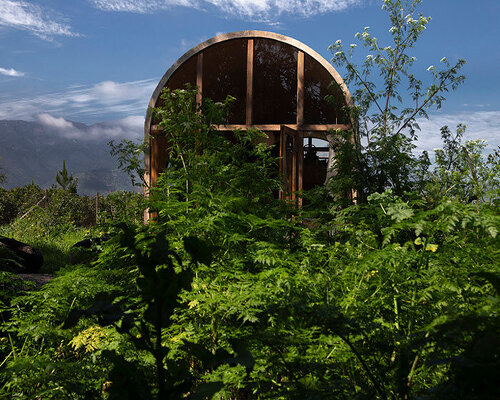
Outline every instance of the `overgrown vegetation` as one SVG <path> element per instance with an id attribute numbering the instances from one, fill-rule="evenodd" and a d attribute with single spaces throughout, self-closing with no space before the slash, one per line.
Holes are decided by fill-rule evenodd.
<path id="1" fill-rule="evenodd" d="M 463 126 L 453 135 L 446 126 L 441 132 L 444 144 L 431 168 L 427 159 L 412 156 L 414 118 L 433 102 L 440 104 L 446 84 L 430 86 L 423 103 L 397 117 L 390 101 L 397 98 L 395 86 L 400 76 L 408 76 L 408 52 L 429 19 L 414 15 L 418 1 L 383 1 L 391 19 L 396 46 L 368 64 L 381 66 L 387 89 L 378 91 L 360 74 L 355 113 L 366 124 L 369 140 L 352 147 L 346 133 L 338 133 L 337 174 L 328 186 L 305 194 L 308 206 L 300 210 L 274 197 L 282 182 L 276 175 L 277 162 L 257 131 L 235 131 L 231 138 L 213 126 L 224 119 L 233 99 L 229 96 L 223 104 L 206 101 L 199 110 L 193 88 L 162 93 L 163 107 L 154 111 L 158 123 L 169 136 L 170 150 L 169 167 L 160 177 L 146 204 L 154 217 L 146 226 L 134 219 L 125 200 L 122 212 L 100 220 L 94 231 L 110 237 L 90 264 L 67 266 L 58 271 L 55 279 L 36 292 L 3 274 L 0 278 L 0 296 L 3 320 L 0 343 L 0 393 L 7 398 L 30 399 L 179 399 L 183 398 L 262 399 L 497 399 L 500 395 L 496 379 L 500 371 L 500 286 L 498 153 L 483 156 L 481 142 L 462 142 Z M 42 192 L 33 185 L 15 190 L 35 193 L 25 206 L 15 205 L 16 220 L 7 229 L 30 230 L 36 220 L 47 218 L 39 230 L 54 235 L 50 227 L 86 226 L 77 219 L 85 198 L 57 188 Z M 140 166 L 130 142 L 114 148 L 129 172 Z M 460 62 L 435 79 L 458 84 Z M 45 194 L 49 200 L 22 220 L 18 218 Z M 360 35 L 374 51 L 379 44 L 366 33 Z M 389 104 L 368 118 L 380 98 Z M 115 207 L 126 194 L 113 194 L 110 201 Z M 353 187 L 358 191 L 355 205 L 347 194 Z M 67 214 L 61 205 L 79 201 Z M 421 84 L 412 79 L 414 89 L 420 91 Z M 392 69 L 383 63 L 395 59 Z"/>
<path id="2" fill-rule="evenodd" d="M 103 225 L 112 222 L 128 221 L 135 224 L 142 223 L 145 200 L 141 194 L 128 192 L 116 192 L 105 195 L 87 196 L 77 195 L 75 191 L 53 187 L 49 189 L 42 189 L 33 183 L 28 185 L 8 190 L 0 188 L 0 236 L 11 237 L 40 249 L 44 255 L 44 261 L 43 272 L 53 272 L 70 262 L 69 252 L 72 245 L 86 237 L 98 237 L 103 235 Z"/>

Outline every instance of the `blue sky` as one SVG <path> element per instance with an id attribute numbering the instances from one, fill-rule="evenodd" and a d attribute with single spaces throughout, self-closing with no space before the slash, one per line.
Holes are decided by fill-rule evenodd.
<path id="1" fill-rule="evenodd" d="M 369 25 L 373 34 L 383 40 L 388 37 L 388 20 L 378 0 L 53 0 L 0 0 L 0 119 L 34 119 L 66 129 L 70 120 L 89 124 L 102 121 L 116 120 L 130 127 L 129 136 L 139 136 L 148 100 L 160 78 L 172 63 L 193 46 L 220 33 L 252 29 L 273 31 L 298 39 L 313 48 L 329 60 L 332 54 L 326 48 L 338 39 L 348 44 L 355 41 L 354 34 Z M 467 139 L 486 138 L 492 147 L 500 144 L 500 80 L 497 76 L 500 63 L 499 24 L 500 0 L 424 0 L 420 10 L 426 16 L 431 16 L 432 20 L 414 52 L 418 60 L 416 68 L 425 76 L 428 65 L 437 64 L 444 55 L 452 62 L 460 58 L 468 60 L 464 70 L 467 80 L 457 91 L 449 93 L 442 109 L 430 112 L 431 120 L 421 122 L 420 148 L 439 147 L 439 127 L 446 124 L 453 126 L 460 122 L 468 124 Z"/>

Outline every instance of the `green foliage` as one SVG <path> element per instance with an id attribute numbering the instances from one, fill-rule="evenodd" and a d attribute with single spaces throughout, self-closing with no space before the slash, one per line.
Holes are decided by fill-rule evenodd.
<path id="1" fill-rule="evenodd" d="M 168 167 L 151 190 L 147 205 L 152 217 L 148 225 L 132 224 L 141 204 L 121 193 L 111 200 L 121 211 L 106 209 L 106 199 L 97 198 L 103 223 L 92 229 L 112 237 L 100 245 L 101 254 L 91 264 L 62 268 L 57 277 L 39 291 L 28 291 L 15 297 L 9 289 L 11 276 L 0 276 L 3 322 L 0 332 L 0 393 L 7 398 L 139 399 L 143 398 L 298 399 L 494 399 L 500 396 L 496 379 L 499 373 L 500 313 L 500 272 L 498 188 L 498 154 L 481 157 L 481 142 L 461 144 L 462 126 L 455 136 L 443 128 L 444 145 L 432 170 L 425 156 L 417 162 L 410 155 L 415 118 L 432 105 L 441 106 L 441 92 L 460 83 L 459 66 L 447 66 L 423 95 L 417 107 L 397 114 L 392 104 L 404 76 L 409 77 L 416 98 L 422 86 L 408 71 L 414 60 L 405 56 L 429 20 L 412 16 L 419 1 L 384 1 L 392 20 L 395 48 L 381 49 L 368 32 L 358 36 L 379 55 L 366 64 L 380 69 L 387 88 L 378 92 L 361 74 L 360 115 L 375 121 L 369 135 L 371 143 L 363 154 L 351 142 L 348 133 L 337 133 L 337 184 L 307 193 L 306 207 L 300 210 L 274 198 L 282 183 L 276 173 L 277 163 L 258 131 L 219 133 L 213 126 L 224 121 L 232 101 L 196 103 L 196 90 L 188 89 L 163 92 L 161 108 L 153 110 L 154 121 L 166 131 L 169 155 Z M 374 116 L 369 107 L 388 100 L 389 105 Z M 122 155 L 132 170 L 138 165 L 126 153 L 136 148 L 131 145 Z M 352 187 L 359 189 L 358 204 L 351 204 Z M 26 189 L 38 201 L 36 187 Z M 399 8 L 408 7 L 408 18 Z M 67 221 L 63 212 L 57 220 Z"/>
<path id="2" fill-rule="evenodd" d="M 0 226 L 7 223 L 14 219 L 17 211 L 15 202 L 9 194 L 9 191 L 0 187 Z"/>
<path id="3" fill-rule="evenodd" d="M 110 149 L 110 154 L 118 159 L 119 168 L 129 176 L 133 186 L 143 187 L 146 183 L 144 180 L 144 154 L 147 150 L 149 145 L 146 141 L 139 143 L 130 140 L 124 139 L 117 144 L 112 140 L 108 142 Z"/>
<path id="4" fill-rule="evenodd" d="M 1 215 L 0 235 L 7 236 L 26 243 L 40 250 L 44 256 L 44 264 L 42 272 L 51 272 L 57 270 L 71 261 L 70 253 L 72 245 L 86 237 L 100 237 L 108 230 L 107 225 L 122 221 L 127 221 L 138 224 L 143 222 L 143 211 L 146 207 L 144 196 L 138 193 L 124 192 L 114 192 L 104 196 L 81 196 L 58 188 L 42 189 L 33 183 L 25 186 L 8 190 L 0 189 L 0 209 Z"/>
<path id="5" fill-rule="evenodd" d="M 137 223 L 143 219 L 143 211 L 146 206 L 143 194 L 122 191 L 112 192 L 107 195 L 81 196 L 71 192 L 53 187 L 48 189 L 42 189 L 33 183 L 28 185 L 8 190 L 0 189 L 0 208 L 3 212 L 0 221 L 0 225 L 11 223 L 17 218 L 25 218 L 41 210 L 44 215 L 46 229 L 55 225 L 59 230 L 61 224 L 83 227 L 89 227 L 99 222 L 116 222 L 130 220 Z"/>
<path id="6" fill-rule="evenodd" d="M 43 199 L 44 193 L 42 189 L 33 183 L 20 187 L 9 190 L 0 188 L 1 195 L 0 198 L 0 210 L 2 211 L 0 215 L 0 223 L 1 225 L 9 223 L 18 216 L 21 216 L 25 213 L 42 199 Z"/>
<path id="7" fill-rule="evenodd" d="M 73 174 L 69 175 L 67 170 L 65 166 L 65 160 L 63 160 L 63 169 L 56 174 L 56 181 L 60 186 L 63 190 L 68 191 L 71 193 L 75 193 L 76 195 L 77 189 L 77 185 L 78 179 L 73 178 Z"/>
<path id="8" fill-rule="evenodd" d="M 334 54 L 333 64 L 346 68 L 344 78 L 348 86 L 354 89 L 352 93 L 356 105 L 349 111 L 357 126 L 361 142 L 356 144 L 357 157 L 352 157 L 353 171 L 356 175 L 354 181 L 359 201 L 363 201 L 370 193 L 383 191 L 390 188 L 398 195 L 418 188 L 418 172 L 422 163 L 411 154 L 415 146 L 413 142 L 419 129 L 416 118 L 428 118 L 427 111 L 433 107 L 440 109 L 445 99 L 444 94 L 450 90 L 455 90 L 466 78 L 459 73 L 466 61 L 460 59 L 452 66 L 445 57 L 440 60 L 441 68 L 430 66 L 427 70 L 430 75 L 430 81 L 427 85 L 412 71 L 417 58 L 411 56 L 410 52 L 430 21 L 430 18 L 416 12 L 422 0 L 384 0 L 382 8 L 389 14 L 391 41 L 388 45 L 381 45 L 377 39 L 371 35 L 369 27 L 365 27 L 364 31 L 355 35 L 360 44 L 371 52 L 364 59 L 356 62 L 354 51 L 357 45 L 352 43 L 346 51 L 340 39 L 329 47 Z M 339 179 L 347 179 L 342 174 Z"/>
<path id="9" fill-rule="evenodd" d="M 117 332 L 126 335 L 132 342 L 138 353 L 148 353 L 154 361 L 155 371 L 155 385 L 150 388 L 146 379 L 140 377 L 148 376 L 148 369 L 142 370 L 140 362 L 125 361 L 121 355 L 114 352 L 107 351 L 103 356 L 110 359 L 113 365 L 108 388 L 109 398 L 122 398 L 150 399 L 153 394 L 159 399 L 171 398 L 176 399 L 192 391 L 194 380 L 186 358 L 182 359 L 174 353 L 181 350 L 175 342 L 171 345 L 164 343 L 164 329 L 172 326 L 172 316 L 180 304 L 179 294 L 183 291 L 190 289 L 193 276 L 191 269 L 184 267 L 181 259 L 170 247 L 164 232 L 158 232 L 154 229 L 142 228 L 138 230 L 122 225 L 122 233 L 114 241 L 122 253 L 127 254 L 138 268 L 137 289 L 137 297 L 109 296 L 98 296 L 92 307 L 82 310 L 73 308 L 64 324 L 65 329 L 73 327 L 82 316 L 98 315 L 98 323 L 103 326 L 113 325 Z M 198 344 L 187 342 L 183 348 L 188 354 L 192 354 L 203 363 L 205 369 L 211 369 L 225 362 L 242 363 L 242 359 L 232 356 L 226 350 L 218 349 L 214 355 Z M 94 351 L 99 342 L 104 335 L 102 331 L 94 329 L 72 339 L 73 347 L 84 348 L 88 351 Z M 207 261 L 207 250 L 203 242 L 195 238 L 186 238 L 186 247 L 194 263 Z M 213 383 L 199 385 L 198 394 L 203 394 L 202 398 L 218 391 L 222 385 Z"/>
<path id="10" fill-rule="evenodd" d="M 71 247 L 77 242 L 86 237 L 86 231 L 82 229 L 71 229 L 66 231 L 54 232 L 49 232 L 41 225 L 32 225 L 17 223 L 4 227 L 0 227 L 0 235 L 13 238 L 29 245 L 41 251 L 44 258 L 44 262 L 40 273 L 53 273 L 71 262 L 70 252 L 72 251 Z"/>
<path id="11" fill-rule="evenodd" d="M 2 168 L 0 165 L 0 185 L 4 184 L 7 180 L 7 176 L 6 174 L 2 172 Z M 1 190 L 1 185 L 0 188 Z M 0 159 L 1 161 L 1 157 Z"/>
<path id="12" fill-rule="evenodd" d="M 3 367 L 0 371 L 0 377 L 2 384 L 1 395 L 6 398 L 49 398 L 53 399 L 82 398 L 96 398 L 101 393 L 102 375 L 107 366 L 94 354 L 87 353 L 74 346 L 72 340 L 74 336 L 78 336 L 77 330 L 69 331 L 61 329 L 61 325 L 72 308 L 90 306 L 94 300 L 96 293 L 109 292 L 116 290 L 120 281 L 118 275 L 112 271 L 105 272 L 86 267 L 75 267 L 62 271 L 58 276 L 40 290 L 28 292 L 12 300 L 10 306 L 2 310 L 4 318 L 10 314 L 10 319 L 1 326 L 0 352 Z M 125 346 L 119 339 L 107 333 L 96 348 L 100 351 L 118 346 Z M 78 329 L 84 331 L 95 325 L 94 321 L 85 321 Z"/>
<path id="13" fill-rule="evenodd" d="M 138 224 L 142 223 L 144 216 L 144 211 L 147 207 L 145 198 L 143 194 L 124 191 L 116 191 L 103 196 L 98 196 L 98 222 L 103 223 L 129 222 L 134 224 Z M 92 211 L 95 211 L 95 197 L 89 199 L 90 203 L 92 203 Z M 92 225 L 94 221 L 91 223 L 81 225 L 88 226 Z"/>
<path id="14" fill-rule="evenodd" d="M 482 153 L 486 146 L 486 142 L 482 140 L 468 141 L 462 145 L 462 140 L 466 127 L 460 123 L 457 127 L 455 135 L 451 133 L 450 129 L 446 126 L 441 129 L 441 134 L 444 144 L 443 148 L 435 150 L 435 163 L 427 190 L 430 196 L 437 198 L 448 197 L 463 200 L 467 202 L 476 201 L 482 202 L 486 201 L 498 204 L 500 191 L 500 154 L 498 149 L 486 157 Z"/>

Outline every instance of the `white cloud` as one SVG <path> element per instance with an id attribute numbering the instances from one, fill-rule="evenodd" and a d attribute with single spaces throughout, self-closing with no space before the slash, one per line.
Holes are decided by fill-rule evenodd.
<path id="1" fill-rule="evenodd" d="M 351 6 L 359 4 L 359 0 L 205 0 L 205 3 L 211 4 L 227 14 L 234 15 L 244 18 L 274 20 L 282 14 L 290 14 L 305 17 L 332 12 L 336 12 L 344 10 Z"/>
<path id="2" fill-rule="evenodd" d="M 2 26 L 29 31 L 42 39 L 51 40 L 55 36 L 78 36 L 78 34 L 72 32 L 70 26 L 63 22 L 56 22 L 51 15 L 44 11 L 38 6 L 29 2 L 13 0 L 0 0 L 0 26 Z"/>
<path id="3" fill-rule="evenodd" d="M 485 139 L 490 150 L 500 145 L 500 111 L 475 111 L 462 114 L 438 114 L 430 115 L 428 120 L 418 120 L 421 130 L 418 134 L 417 150 L 420 152 L 426 150 L 433 155 L 433 148 L 442 148 L 443 144 L 441 139 L 440 128 L 446 125 L 454 132 L 456 127 L 459 123 L 464 123 L 467 127 L 464 137 L 464 141 L 470 140 Z"/>
<path id="4" fill-rule="evenodd" d="M 97 8 L 107 11 L 132 12 L 137 13 L 148 13 L 160 9 L 164 9 L 173 6 L 194 6 L 199 3 L 187 0 L 111 0 L 88 0 Z"/>
<path id="5" fill-rule="evenodd" d="M 107 140 L 114 139 L 118 140 L 123 139 L 138 139 L 143 137 L 144 133 L 144 116 L 129 116 L 121 119 L 111 120 L 94 124 L 89 126 L 79 123 L 74 123 L 61 117 L 57 117 L 47 113 L 41 113 L 36 116 L 36 119 L 47 128 L 46 133 L 52 134 L 69 139 L 88 140 L 102 139 Z"/>
<path id="6" fill-rule="evenodd" d="M 59 129 L 73 129 L 75 128 L 72 122 L 68 121 L 61 117 L 55 117 L 47 113 L 42 113 L 37 115 L 37 119 L 44 125 L 54 128 Z"/>
<path id="7" fill-rule="evenodd" d="M 15 100 L 7 98 L 0 98 L 0 119 L 17 119 L 32 120 L 40 114 L 63 115 L 68 118 L 80 121 L 96 122 L 110 118 L 121 118 L 131 115 L 145 114 L 147 105 L 157 83 L 158 79 L 143 80 L 121 83 L 110 81 L 101 82 L 89 87 L 76 86 L 64 91 L 36 96 L 32 98 L 27 98 Z"/>
<path id="8" fill-rule="evenodd" d="M 144 137 L 144 116 L 128 116 L 128 117 L 120 119 L 108 121 L 90 126 L 89 137 L 93 138 L 104 137 L 111 139 L 121 139 L 125 138 L 130 139 L 136 139 Z"/>
<path id="9" fill-rule="evenodd" d="M 197 9 L 206 9 L 212 7 L 225 14 L 242 18 L 247 18 L 269 22 L 274 21 L 283 14 L 295 15 L 305 17 L 331 12 L 335 12 L 344 10 L 352 6 L 360 4 L 360 0 L 88 0 L 97 8 L 108 11 L 116 11 L 142 13 L 148 13 L 177 6 L 182 6 Z"/>
<path id="10" fill-rule="evenodd" d="M 21 72 L 16 70 L 12 68 L 8 69 L 0 67 L 0 74 L 12 77 L 21 77 L 25 75 L 24 72 Z"/>

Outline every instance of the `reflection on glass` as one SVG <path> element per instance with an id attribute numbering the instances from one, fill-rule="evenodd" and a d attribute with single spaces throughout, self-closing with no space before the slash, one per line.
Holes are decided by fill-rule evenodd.
<path id="1" fill-rule="evenodd" d="M 283 43 L 268 39 L 254 39 L 254 65 L 253 88 L 253 124 L 292 124 L 296 123 L 297 102 L 297 49 Z"/>
<path id="2" fill-rule="evenodd" d="M 172 90 L 185 88 L 186 84 L 190 84 L 194 88 L 196 84 L 196 75 L 197 59 L 197 55 L 194 55 L 185 62 L 175 71 L 167 82 L 166 86 Z"/>
<path id="3" fill-rule="evenodd" d="M 330 74 L 322 65 L 306 53 L 305 58 L 304 83 L 304 124 L 326 124 L 345 123 L 345 114 L 342 108 L 345 104 L 343 93 Z"/>
<path id="4" fill-rule="evenodd" d="M 303 190 L 309 190 L 317 186 L 324 184 L 327 176 L 328 157 L 329 143 L 325 140 L 309 138 L 304 138 L 303 151 Z"/>
<path id="5" fill-rule="evenodd" d="M 166 87 L 172 90 L 185 88 L 188 83 L 193 89 L 196 85 L 196 75 L 197 59 L 197 55 L 194 55 L 186 61 L 178 68 L 174 72 L 168 80 L 164 87 Z M 164 106 L 164 101 L 162 100 L 160 95 L 156 101 L 155 107 L 160 107 Z M 160 122 L 153 118 L 153 124 Z"/>
<path id="6" fill-rule="evenodd" d="M 247 39 L 237 39 L 220 43 L 212 46 L 204 50 L 203 61 L 203 97 L 208 98 L 216 102 L 224 101 L 227 95 L 234 96 L 236 100 L 231 108 L 228 122 L 232 124 L 244 124 L 246 118 L 245 113 L 246 91 Z"/>

